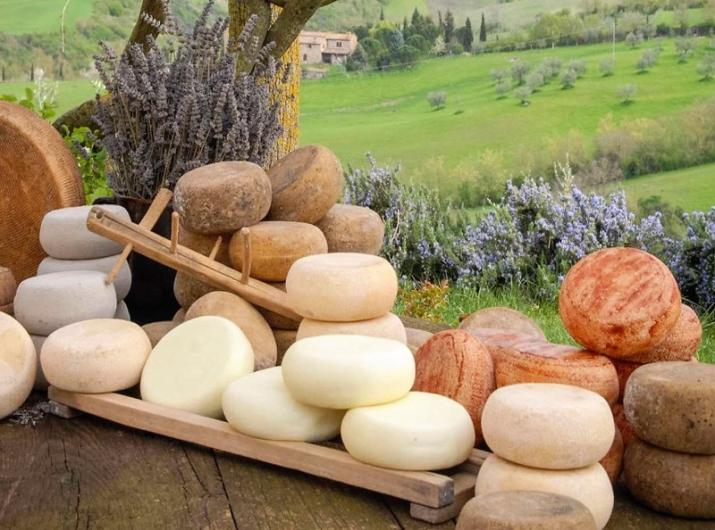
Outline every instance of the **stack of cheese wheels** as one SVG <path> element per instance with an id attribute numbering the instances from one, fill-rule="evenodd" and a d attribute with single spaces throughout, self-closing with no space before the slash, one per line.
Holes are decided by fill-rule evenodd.
<path id="1" fill-rule="evenodd" d="M 341 334 L 373 336 L 395 340 L 406 345 L 406 330 L 398 317 L 390 312 L 396 299 L 398 288 L 397 275 L 389 262 L 377 256 L 357 253 L 332 253 L 305 257 L 295 262 L 289 271 L 286 282 L 288 301 L 297 313 L 304 317 L 298 329 L 297 340 L 316 336 Z"/>
<path id="2" fill-rule="evenodd" d="M 627 447 L 625 459 L 625 476 L 627 485 L 634 497 L 655 510 L 683 517 L 715 519 L 715 403 L 715 366 L 702 363 L 672 361 L 645 365 L 634 371 L 626 387 L 624 398 L 625 413 L 637 437 Z"/>
<path id="3" fill-rule="evenodd" d="M 0 266 L 0 312 L 1 312 L 11 315 L 13 314 L 13 302 L 17 287 L 16 281 L 12 271 L 8 268 Z"/>
<path id="4" fill-rule="evenodd" d="M 0 419 L 10 415 L 23 404 L 32 390 L 36 372 L 37 356 L 33 343 L 29 335 L 19 322 L 4 312 L 0 312 L 0 359 Z"/>
<path id="5" fill-rule="evenodd" d="M 605 528 L 613 508 L 614 498 L 611 483 L 605 470 L 598 462 L 606 455 L 613 443 L 615 428 L 609 405 L 604 398 L 593 392 L 573 386 L 544 383 L 513 384 L 498 389 L 489 397 L 482 414 L 482 429 L 486 442 L 494 454 L 489 456 L 481 468 L 476 483 L 476 496 L 502 491 L 529 490 L 560 494 L 574 498 L 585 505 L 591 513 L 598 529 Z"/>

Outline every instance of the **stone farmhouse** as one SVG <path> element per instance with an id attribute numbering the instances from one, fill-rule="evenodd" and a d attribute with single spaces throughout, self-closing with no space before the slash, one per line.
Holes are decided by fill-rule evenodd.
<path id="1" fill-rule="evenodd" d="M 311 31 L 302 31 L 299 37 L 300 53 L 303 64 L 315 64 L 319 63 L 336 64 L 344 64 L 346 60 L 354 51 L 358 43 L 357 36 L 353 33 L 342 33 Z"/>

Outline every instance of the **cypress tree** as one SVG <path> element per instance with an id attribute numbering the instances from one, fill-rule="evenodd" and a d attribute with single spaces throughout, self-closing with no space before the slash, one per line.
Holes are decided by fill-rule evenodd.
<path id="1" fill-rule="evenodd" d="M 384 9 L 385 8 L 381 7 L 380 16 L 380 21 L 384 21 L 385 20 Z"/>
<path id="2" fill-rule="evenodd" d="M 486 30 L 485 17 L 483 12 L 482 11 L 481 18 L 479 37 L 480 42 L 485 42 L 487 39 L 487 34 Z"/>
<path id="3" fill-rule="evenodd" d="M 454 17 L 450 10 L 448 10 L 445 15 L 444 28 L 444 35 L 445 43 L 449 44 L 453 37 L 455 29 Z"/>
<path id="4" fill-rule="evenodd" d="M 474 39 L 473 31 L 470 19 L 471 18 L 467 17 L 463 33 L 463 39 L 462 43 L 465 51 L 471 52 L 472 46 Z"/>

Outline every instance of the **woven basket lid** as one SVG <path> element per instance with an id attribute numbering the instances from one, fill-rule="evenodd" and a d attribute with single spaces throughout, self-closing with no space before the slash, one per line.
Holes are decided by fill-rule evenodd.
<path id="1" fill-rule="evenodd" d="M 36 274 L 38 264 L 46 256 L 39 243 L 39 230 L 44 215 L 53 209 L 84 205 L 83 185 L 75 159 L 58 132 L 48 123 L 29 110 L 19 105 L 0 101 L 0 264 L 11 269 L 18 283 L 26 278 Z"/>

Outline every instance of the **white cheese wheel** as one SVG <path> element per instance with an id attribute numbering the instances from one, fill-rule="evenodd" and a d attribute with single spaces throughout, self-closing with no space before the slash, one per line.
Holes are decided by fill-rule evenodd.
<path id="1" fill-rule="evenodd" d="M 415 363 L 412 353 L 404 344 L 392 340 L 365 336 L 325 335 L 301 340 L 292 345 L 285 354 L 282 362 L 283 376 L 286 384 L 293 395 L 300 402 L 323 408 L 343 409 L 387 403 L 404 397 L 412 387 L 415 377 Z"/>
<path id="2" fill-rule="evenodd" d="M 615 437 L 615 426 L 610 407 L 604 398 L 593 392 L 573 386 L 543 383 L 526 383 L 501 387 L 491 394 L 482 411 L 481 423 L 485 441 L 493 452 L 503 458 L 522 465 L 545 469 L 570 469 L 583 467 L 599 462 L 608 452 Z"/>
<path id="3" fill-rule="evenodd" d="M 22 405 L 32 391 L 36 371 L 37 357 L 33 343 L 27 331 L 13 317 L 0 312 L 0 419 L 10 415 Z"/>
<path id="4" fill-rule="evenodd" d="M 215 418 L 222 417 L 221 397 L 230 382 L 252 372 L 254 365 L 254 355 L 249 341 L 239 327 L 226 318 L 214 316 L 202 316 L 183 323 L 166 334 L 153 349 L 144 367 L 141 378 L 141 395 L 144 400 Z"/>
<path id="5" fill-rule="evenodd" d="M 33 388 L 37 390 L 46 390 L 49 385 L 42 369 L 41 362 L 39 362 L 39 357 L 44 343 L 47 338 L 48 337 L 36 335 L 30 335 L 32 341 L 36 351 L 38 359 L 36 372 L 34 386 Z"/>
<path id="6" fill-rule="evenodd" d="M 404 470 L 432 470 L 449 468 L 464 462 L 469 456 L 475 444 L 475 432 L 469 415 L 464 407 L 455 401 L 440 395 L 421 392 L 410 392 L 407 396 L 392 403 L 367 407 L 354 408 L 346 413 L 341 429 L 341 437 L 348 452 L 357 460 L 381 467 Z"/>
<path id="7" fill-rule="evenodd" d="M 613 489 L 607 473 L 600 464 L 572 470 L 546 470 L 523 466 L 511 462 L 491 454 L 481 466 L 476 483 L 476 495 L 505 491 L 539 491 L 564 495 L 578 500 L 588 508 L 593 516 L 598 530 L 605 527 L 612 513 L 614 502 Z"/>
<path id="8" fill-rule="evenodd" d="M 57 330 L 48 337 L 42 346 L 41 357 L 42 369 L 50 385 L 73 392 L 94 393 L 113 392 L 129 388 L 139 383 L 143 367 L 151 349 L 151 344 L 145 332 L 136 324 L 124 320 L 110 319 L 96 319 L 74 323 Z"/>
<path id="9" fill-rule="evenodd" d="M 46 336 L 60 328 L 79 321 L 104 318 L 112 318 L 116 312 L 117 302 L 115 289 L 110 285 L 105 283 L 105 274 L 94 271 L 73 271 L 71 272 L 61 272 L 28 278 L 19 284 L 14 303 L 15 315 L 29 333 Z"/>
<path id="10" fill-rule="evenodd" d="M 397 275 L 389 262 L 382 258 L 366 254 L 350 253 L 333 253 L 305 257 L 295 262 L 289 271 L 286 283 L 288 301 L 297 313 L 304 317 L 316 320 L 349 322 L 370 319 L 385 315 L 391 311 L 397 295 L 398 287 Z"/>
<path id="11" fill-rule="evenodd" d="M 407 344 L 407 336 L 404 324 L 396 315 L 389 313 L 387 315 L 367 320 L 352 322 L 330 322 L 308 319 L 307 318 L 302 320 L 297 333 L 297 340 L 314 336 L 327 335 L 358 335 L 378 337 L 394 340 Z"/>
<path id="12" fill-rule="evenodd" d="M 117 306 L 114 317 L 116 319 L 131 321 L 131 318 L 128 307 L 124 301 L 120 301 Z"/>
<path id="13" fill-rule="evenodd" d="M 109 257 L 83 260 L 66 260 L 49 257 L 43 259 L 38 268 L 37 275 L 41 275 L 58 272 L 75 271 L 98 271 L 107 274 L 113 269 L 119 257 L 118 255 L 107 256 Z M 117 294 L 117 300 L 124 300 L 131 288 L 132 278 L 131 270 L 127 262 L 125 261 L 116 276 L 113 284 Z"/>
<path id="14" fill-rule="evenodd" d="M 283 380 L 281 367 L 273 367 L 247 375 L 230 383 L 224 392 L 222 401 L 224 414 L 229 424 L 241 433 L 258 438 L 273 440 L 315 442 L 328 440 L 338 436 L 344 411 L 314 407 L 300 403 L 293 398 Z"/>
<path id="15" fill-rule="evenodd" d="M 41 224 L 39 238 L 41 246 L 48 255 L 54 258 L 66 260 L 83 260 L 106 257 L 118 254 L 122 251 L 122 245 L 89 231 L 87 227 L 87 219 L 92 206 L 79 206 L 54 210 L 45 215 Z M 117 205 L 102 205 L 101 208 L 111 214 L 122 219 L 129 221 L 130 217 L 126 209 Z"/>

